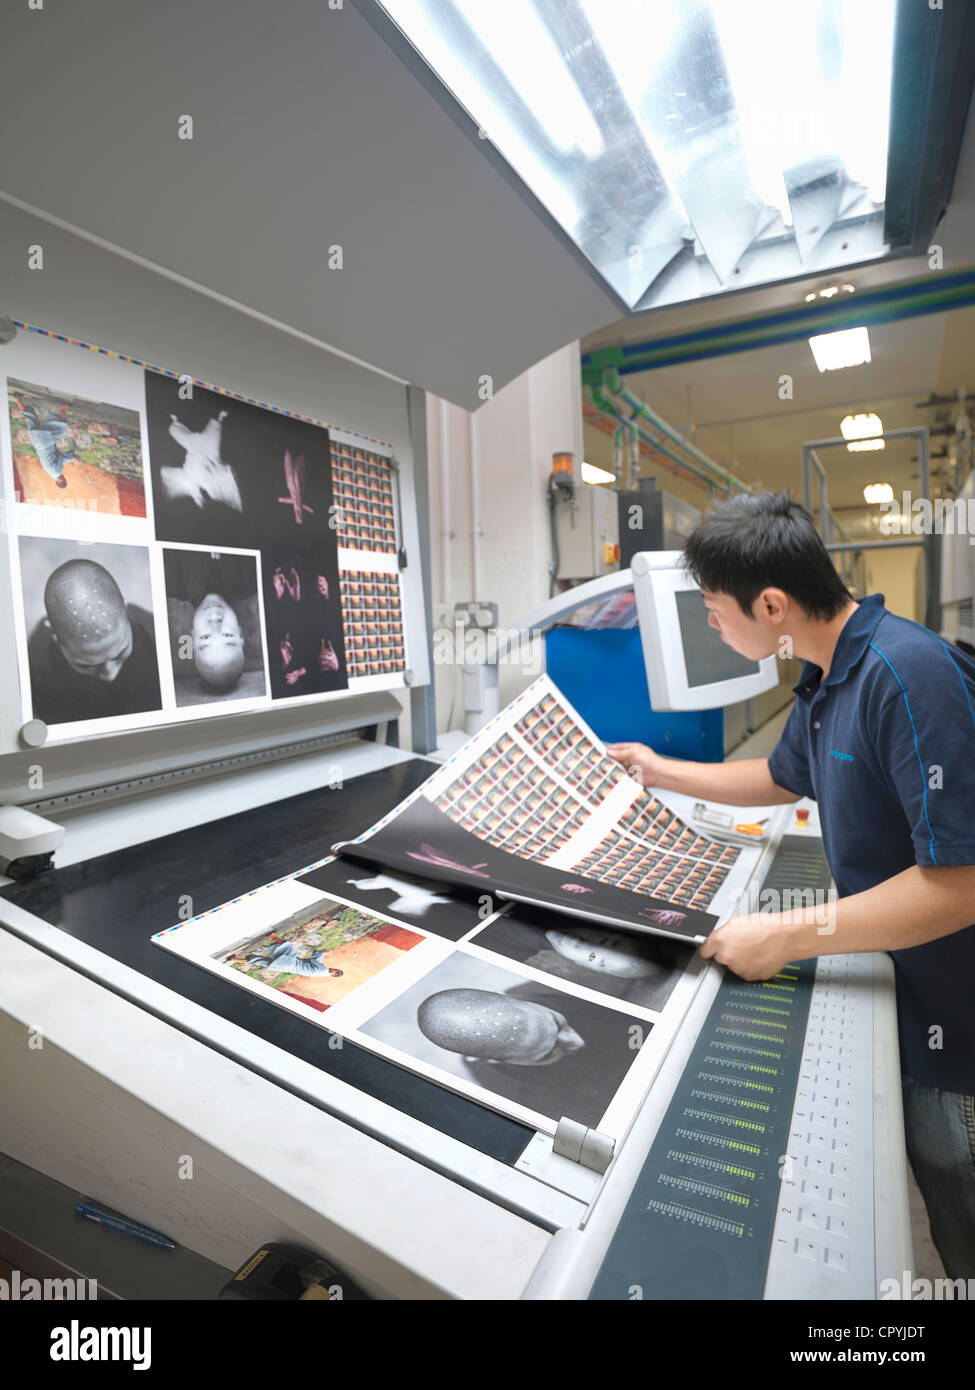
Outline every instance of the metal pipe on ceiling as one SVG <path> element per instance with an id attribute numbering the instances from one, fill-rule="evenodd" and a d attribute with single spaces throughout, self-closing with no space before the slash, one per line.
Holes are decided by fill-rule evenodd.
<path id="1" fill-rule="evenodd" d="M 716 478 L 721 479 L 728 489 L 733 486 L 743 491 L 750 490 L 731 473 L 715 463 L 624 386 L 616 369 L 609 367 L 603 370 L 603 387 L 611 394 L 621 397 L 633 410 L 635 419 L 644 418 Z"/>
<path id="2" fill-rule="evenodd" d="M 591 385 L 589 389 L 590 400 L 597 410 L 629 431 L 635 431 L 639 439 L 686 474 L 705 485 L 710 490 L 716 487 L 729 497 L 733 487 L 743 492 L 751 492 L 750 488 L 727 470 L 714 463 L 693 446 L 689 446 L 685 440 L 662 419 L 628 392 L 620 391 L 633 413 L 628 417 L 624 416 L 602 387 Z M 648 419 L 691 458 L 682 458 L 663 442 L 649 433 L 640 422 L 641 417 Z M 619 386 L 618 376 L 610 371 L 609 380 Z"/>
<path id="3" fill-rule="evenodd" d="M 664 446 L 656 441 L 637 425 L 638 438 L 655 452 L 670 461 L 667 465 L 685 473 L 693 480 L 708 484 L 714 482 L 701 469 L 685 460 L 681 459 Z M 609 401 L 598 386 L 591 386 L 589 390 L 589 397 L 594 407 L 607 418 L 621 426 L 617 434 L 625 437 L 625 432 L 631 428 L 630 420 L 622 415 Z M 621 463 L 619 476 L 622 483 Z M 614 456 L 617 447 L 614 443 Z M 619 446 L 621 454 L 623 445 Z"/>

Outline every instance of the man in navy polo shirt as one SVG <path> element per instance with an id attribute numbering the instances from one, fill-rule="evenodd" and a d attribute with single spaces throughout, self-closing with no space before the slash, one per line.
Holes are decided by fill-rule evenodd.
<path id="1" fill-rule="evenodd" d="M 825 851 L 839 895 L 824 929 L 822 908 L 733 918 L 712 933 L 700 950 L 746 979 L 769 979 L 789 961 L 839 952 L 890 951 L 895 967 L 908 1151 L 929 1212 L 935 1242 L 950 1278 L 975 1278 L 975 886 L 975 661 L 925 627 L 888 613 L 879 594 L 855 603 L 843 585 L 808 513 L 783 494 L 743 494 L 708 513 L 688 541 L 684 558 L 706 601 L 711 623 L 730 647 L 753 660 L 790 652 L 806 661 L 783 737 L 769 758 L 708 765 L 663 758 L 640 744 L 611 745 L 611 755 L 640 773 L 644 784 L 736 805 L 786 803 L 807 795 L 818 802 Z"/>

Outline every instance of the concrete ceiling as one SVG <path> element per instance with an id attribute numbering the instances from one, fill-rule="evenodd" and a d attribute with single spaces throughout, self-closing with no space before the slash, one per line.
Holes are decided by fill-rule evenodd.
<path id="1" fill-rule="evenodd" d="M 489 374 L 496 389 L 557 348 L 617 316 L 619 308 L 350 4 L 335 9 L 325 0 L 93 0 L 36 8 L 3 0 L 3 108 L 14 115 L 0 144 L 0 195 L 325 344 L 472 409 L 481 403 L 478 379 Z M 193 140 L 178 139 L 178 121 L 193 117 Z M 342 246 L 343 267 L 329 269 L 329 247 Z"/>

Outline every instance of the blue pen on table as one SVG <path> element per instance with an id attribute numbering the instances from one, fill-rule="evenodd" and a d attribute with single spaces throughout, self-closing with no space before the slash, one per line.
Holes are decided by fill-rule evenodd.
<path id="1" fill-rule="evenodd" d="M 176 1242 L 157 1232 L 102 1210 L 89 1203 L 79 1201 L 74 1208 L 76 1214 L 148 1244 L 161 1248 L 176 1249 Z"/>

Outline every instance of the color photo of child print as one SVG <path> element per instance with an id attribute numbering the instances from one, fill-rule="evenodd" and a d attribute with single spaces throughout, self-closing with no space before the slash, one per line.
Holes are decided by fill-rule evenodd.
<path id="1" fill-rule="evenodd" d="M 338 1002 L 424 940 L 421 935 L 328 897 L 215 957 L 220 962 L 321 1012 Z"/>
<path id="2" fill-rule="evenodd" d="M 20 501 L 78 507 L 101 514 L 145 518 L 146 508 L 140 416 L 136 411 L 105 402 L 98 402 L 52 387 L 10 377 L 6 380 L 15 492 Z"/>

